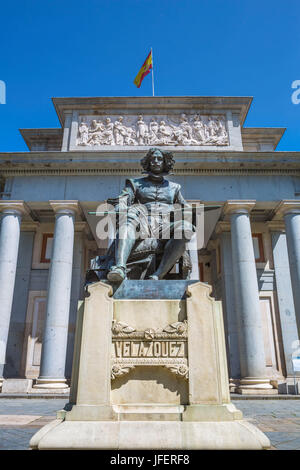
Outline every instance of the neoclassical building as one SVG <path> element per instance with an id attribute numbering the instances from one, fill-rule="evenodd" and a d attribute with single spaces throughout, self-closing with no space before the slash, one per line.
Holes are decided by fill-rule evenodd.
<path id="1" fill-rule="evenodd" d="M 77 306 L 84 296 L 84 278 L 92 258 L 106 250 L 109 239 L 99 239 L 96 231 L 100 216 L 89 214 L 108 198 L 119 196 L 126 178 L 141 176 L 140 160 L 151 146 L 172 151 L 176 164 L 171 180 L 181 184 L 182 193 L 187 201 L 219 206 L 216 210 L 206 211 L 204 222 L 204 242 L 201 246 L 191 245 L 193 266 L 191 278 L 212 284 L 212 294 L 217 300 L 222 300 L 231 390 L 241 393 L 276 393 L 284 391 L 293 377 L 292 356 L 299 347 L 300 315 L 300 152 L 276 152 L 276 147 L 284 132 L 284 128 L 248 128 L 243 125 L 251 103 L 250 97 L 97 97 L 93 98 L 54 98 L 53 103 L 61 124 L 61 128 L 45 129 L 20 129 L 30 152 L 0 153 L 0 210 L 2 214 L 0 241 L 0 372 L 2 391 L 57 391 L 66 392 L 71 374 Z"/>

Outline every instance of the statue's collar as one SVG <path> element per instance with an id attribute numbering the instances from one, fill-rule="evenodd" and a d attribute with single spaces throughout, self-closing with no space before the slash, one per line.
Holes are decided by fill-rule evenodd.
<path id="1" fill-rule="evenodd" d="M 148 174 L 148 179 L 153 182 L 158 183 L 163 183 L 164 181 L 164 177 L 162 176 L 168 173 L 162 173 L 157 175 L 150 172 Z"/>

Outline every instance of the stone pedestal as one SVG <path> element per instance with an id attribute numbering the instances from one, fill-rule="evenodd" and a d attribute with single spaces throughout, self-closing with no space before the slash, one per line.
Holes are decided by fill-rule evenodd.
<path id="1" fill-rule="evenodd" d="M 217 302 L 209 296 L 212 287 L 200 282 L 182 281 L 125 281 L 118 290 L 101 281 L 88 287 L 89 295 L 80 305 L 78 317 L 70 400 L 73 406 L 71 410 L 59 412 L 55 421 L 41 429 L 31 440 L 31 447 L 37 449 L 263 449 L 271 447 L 268 438 L 254 426 L 242 419 L 242 414 L 230 401 L 221 302 Z M 178 284 L 175 290 L 173 282 Z"/>

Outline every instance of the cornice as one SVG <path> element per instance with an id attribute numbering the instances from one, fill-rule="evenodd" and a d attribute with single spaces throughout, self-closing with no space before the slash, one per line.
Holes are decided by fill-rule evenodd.
<path id="1" fill-rule="evenodd" d="M 50 200 L 49 203 L 55 214 L 63 214 L 61 213 L 70 214 L 76 214 L 80 213 L 80 208 L 79 204 L 77 200 Z"/>
<path id="2" fill-rule="evenodd" d="M 254 207 L 257 201 L 253 200 L 248 200 L 244 199 L 246 200 L 227 200 L 223 208 L 222 212 L 222 216 L 224 216 L 226 221 L 227 221 L 228 217 L 233 213 L 247 213 L 249 214 Z"/>
<path id="3" fill-rule="evenodd" d="M 242 139 L 243 143 L 246 142 L 251 142 L 258 143 L 270 140 L 271 139 L 274 146 L 274 151 L 286 130 L 286 128 L 270 128 L 272 127 L 256 128 L 247 127 L 241 129 Z"/>
<path id="4" fill-rule="evenodd" d="M 138 175 L 142 176 L 140 169 L 136 168 L 121 169 L 121 168 L 108 169 L 104 168 L 77 168 L 70 169 L 66 168 L 50 169 L 19 169 L 16 168 L 4 170 L 0 169 L 0 174 L 5 177 L 22 176 L 42 176 L 85 175 Z M 204 168 L 197 168 L 195 169 L 181 169 L 173 170 L 173 175 L 216 175 L 220 176 L 224 175 L 229 176 L 291 176 L 300 176 L 300 170 L 290 169 L 283 170 L 279 169 L 275 170 L 232 169 Z"/>
<path id="5" fill-rule="evenodd" d="M 41 175 L 92 175 L 96 174 L 119 175 L 141 174 L 140 160 L 146 152 L 137 151 L 123 152 L 74 152 L 63 152 L 45 151 L 42 152 L 0 153 L 0 175 L 6 177 L 10 176 Z M 177 175 L 191 175 L 195 174 L 208 175 L 262 175 L 266 176 L 283 175 L 300 176 L 300 152 L 247 152 L 237 151 L 233 152 L 215 151 L 196 152 L 191 151 L 185 152 L 174 152 L 176 164 L 173 172 Z"/>
<path id="6" fill-rule="evenodd" d="M 154 97 L 57 97 L 51 98 L 61 124 L 64 125 L 64 112 L 76 111 L 80 112 L 85 111 L 93 112 L 122 111 L 129 113 L 135 110 L 139 112 L 153 109 L 160 110 L 185 110 L 192 109 L 204 111 L 208 109 L 212 109 L 216 111 L 219 109 L 226 109 L 239 114 L 241 124 L 243 124 L 248 112 L 253 98 L 251 97 L 194 96 L 158 96 Z"/>
<path id="7" fill-rule="evenodd" d="M 26 203 L 22 200 L 0 200 L 0 212 L 10 213 L 13 214 L 15 213 L 21 215 L 29 215 L 30 211 Z"/>
<path id="8" fill-rule="evenodd" d="M 300 200 L 298 199 L 294 200 L 290 199 L 292 200 L 282 200 L 276 207 L 274 211 L 275 215 L 273 220 L 282 220 L 286 214 L 295 213 L 300 214 Z"/>
<path id="9" fill-rule="evenodd" d="M 271 220 L 273 221 L 266 222 L 267 227 L 268 227 L 270 232 L 285 232 L 285 225 L 283 221 L 279 220 Z"/>
<path id="10" fill-rule="evenodd" d="M 21 231 L 24 232 L 35 232 L 39 228 L 40 224 L 39 222 L 33 221 L 22 221 L 21 226 Z"/>

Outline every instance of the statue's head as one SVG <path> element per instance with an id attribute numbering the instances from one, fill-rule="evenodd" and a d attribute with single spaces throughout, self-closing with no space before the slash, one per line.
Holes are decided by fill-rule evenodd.
<path id="1" fill-rule="evenodd" d="M 141 164 L 143 168 L 145 173 L 162 174 L 168 174 L 174 168 L 175 161 L 171 152 L 162 151 L 157 148 L 151 148 L 147 153 L 145 157 L 141 160 Z"/>

